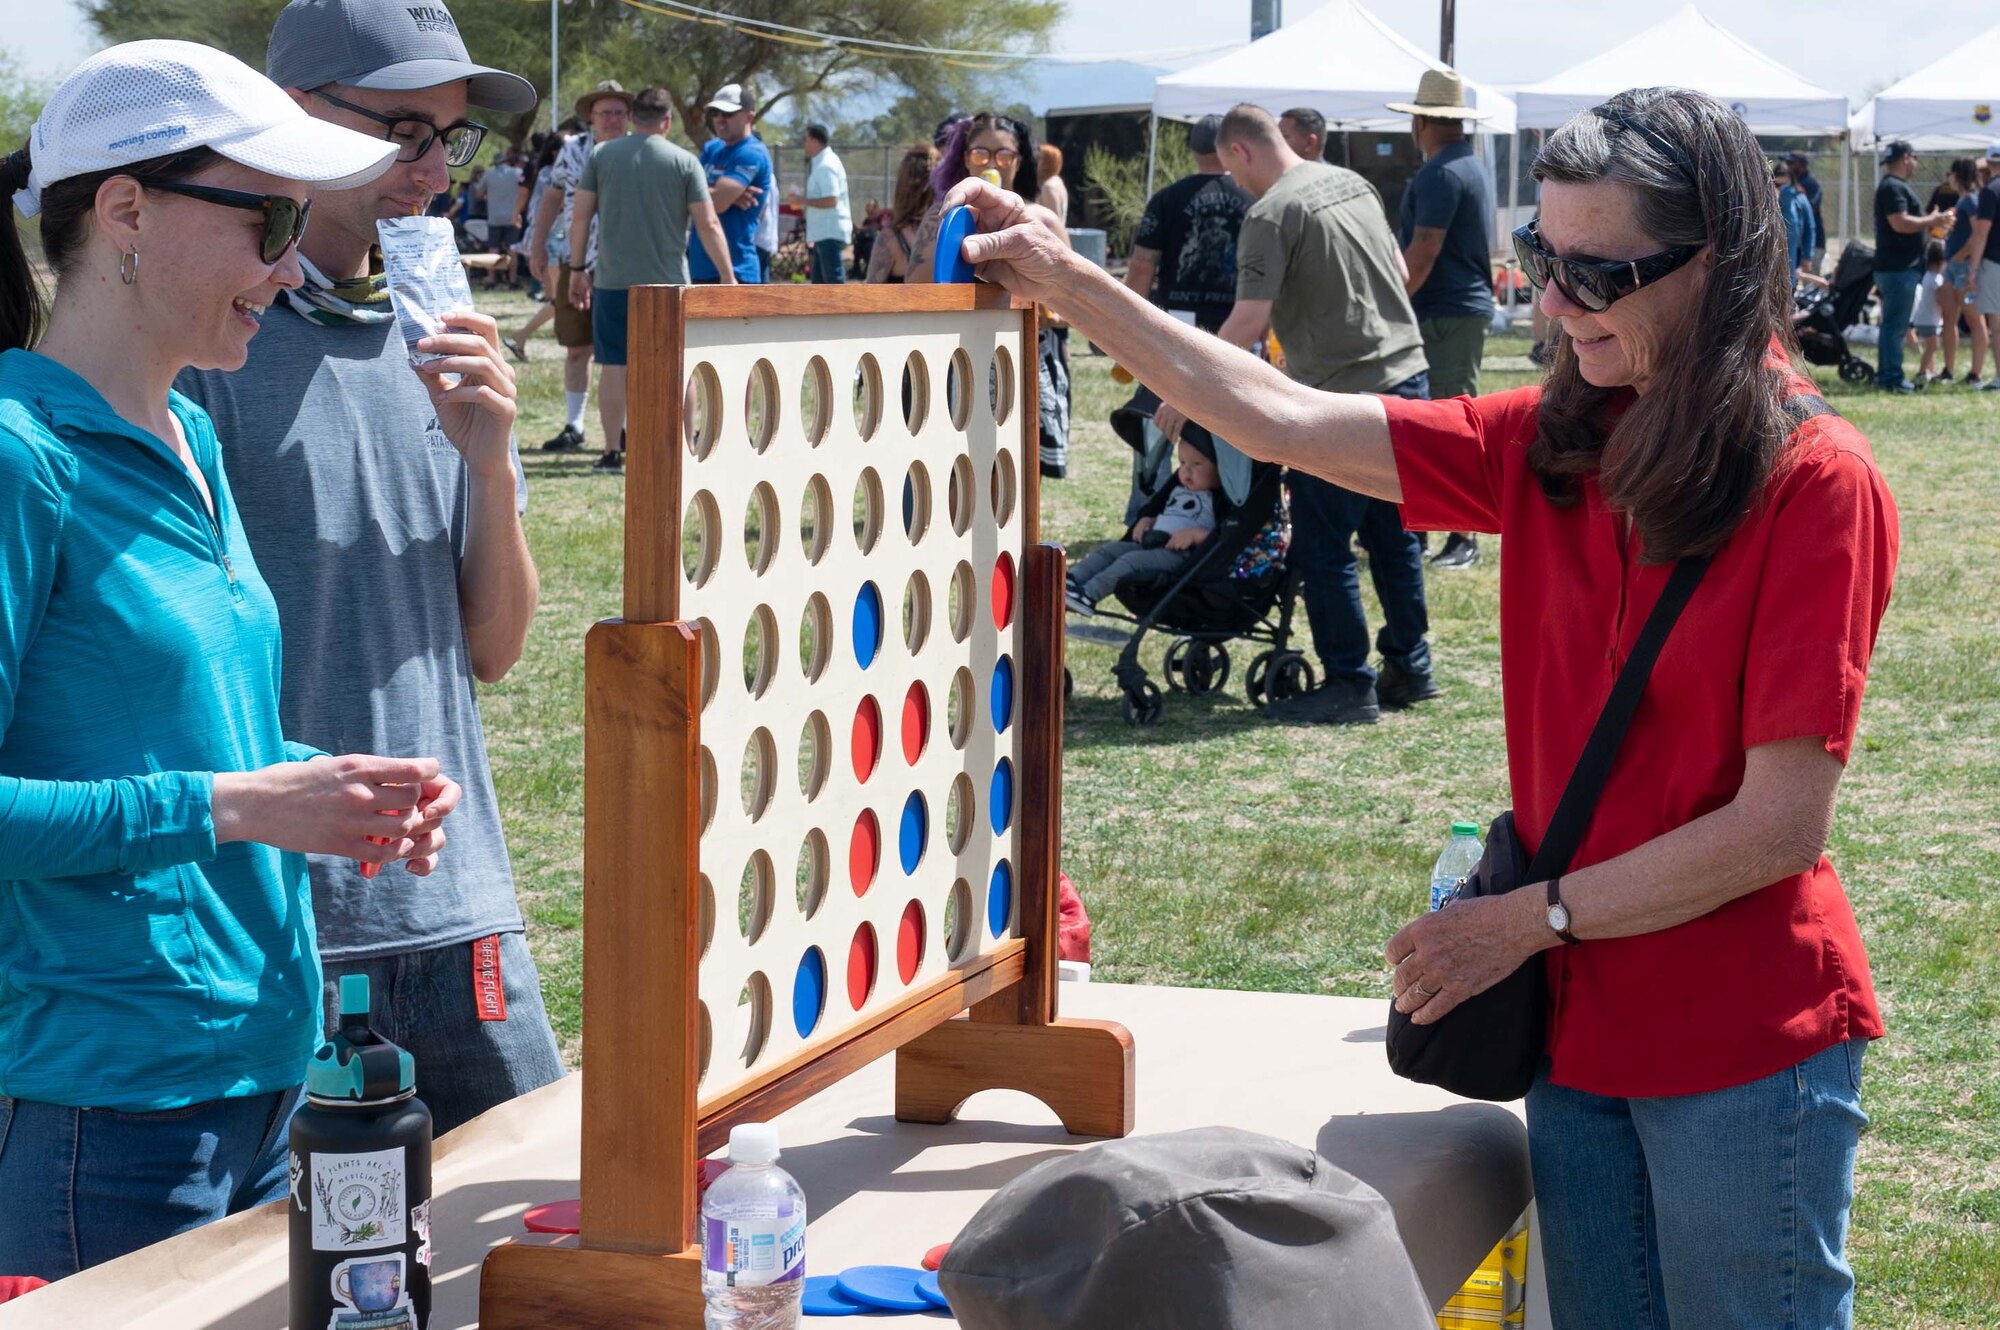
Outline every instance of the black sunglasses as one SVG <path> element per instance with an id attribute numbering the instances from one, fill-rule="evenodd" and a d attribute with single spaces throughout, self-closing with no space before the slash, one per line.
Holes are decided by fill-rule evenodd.
<path id="1" fill-rule="evenodd" d="M 385 116 L 335 96 L 322 89 L 315 89 L 312 94 L 333 105 L 388 128 L 387 140 L 399 145 L 398 161 L 408 163 L 422 159 L 439 139 L 443 140 L 447 165 L 456 168 L 470 164 L 487 131 L 485 126 L 465 120 L 441 128 L 428 121 L 416 118 Z"/>
<path id="2" fill-rule="evenodd" d="M 1542 241 L 1538 222 L 1530 222 L 1511 233 L 1516 256 L 1531 285 L 1539 292 L 1553 283 L 1571 302 L 1595 314 L 1625 296 L 1680 269 L 1700 253 L 1705 245 L 1678 246 L 1638 260 L 1608 261 L 1563 258 L 1548 250 Z"/>
<path id="3" fill-rule="evenodd" d="M 260 250 L 261 261 L 273 266 L 299 243 L 305 233 L 310 211 L 310 200 L 302 201 L 285 196 L 260 194 L 177 182 L 141 181 L 142 188 L 188 197 L 211 204 L 264 213 L 264 227 Z"/>

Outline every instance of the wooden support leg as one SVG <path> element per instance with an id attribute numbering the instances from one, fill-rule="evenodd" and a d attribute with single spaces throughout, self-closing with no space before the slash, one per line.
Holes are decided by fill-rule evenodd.
<path id="1" fill-rule="evenodd" d="M 483 1330 L 544 1330 L 559 1326 L 567 1330 L 702 1330 L 704 1318 L 700 1249 L 665 1256 L 606 1251 L 515 1241 L 494 1248 L 482 1264 L 479 1323 Z"/>
<path id="2" fill-rule="evenodd" d="M 1123 1137 L 1134 1129 L 1134 1044 L 1128 1031 L 1113 1022 L 1060 1018 L 1047 1025 L 976 1022 L 960 1017 L 945 1022 L 896 1051 L 895 1117 L 902 1122 L 948 1123 L 971 1095 L 984 1089 L 1009 1089 L 1031 1094 L 1053 1110 L 1070 1133 L 1082 1136 Z"/>

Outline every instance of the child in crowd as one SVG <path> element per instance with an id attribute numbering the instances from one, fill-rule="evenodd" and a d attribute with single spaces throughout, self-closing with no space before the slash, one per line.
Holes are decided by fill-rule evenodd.
<path id="1" fill-rule="evenodd" d="M 1944 278 L 1946 256 L 1944 244 L 1938 238 L 1926 241 L 1925 256 L 1925 269 L 1917 289 L 1912 317 L 1912 331 L 1918 338 L 1922 347 L 1918 383 L 1937 380 L 1935 370 L 1943 324 L 1939 303 L 1939 290 Z"/>
<path id="2" fill-rule="evenodd" d="M 1197 547 L 1213 536 L 1222 517 L 1226 516 L 1228 500 L 1221 489 L 1219 472 L 1207 434 L 1201 430 L 1194 439 L 1184 438 L 1178 444 L 1175 484 L 1163 486 L 1145 506 L 1124 539 L 1104 543 L 1069 571 L 1065 598 L 1070 611 L 1093 616 L 1098 601 L 1123 585 L 1181 571 Z"/>

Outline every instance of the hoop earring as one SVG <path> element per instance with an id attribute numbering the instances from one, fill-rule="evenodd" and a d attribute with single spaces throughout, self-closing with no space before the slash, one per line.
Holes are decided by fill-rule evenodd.
<path id="1" fill-rule="evenodd" d="M 123 253 L 119 267 L 119 272 L 122 282 L 128 286 L 135 284 L 138 280 L 139 253 L 135 250 Z"/>

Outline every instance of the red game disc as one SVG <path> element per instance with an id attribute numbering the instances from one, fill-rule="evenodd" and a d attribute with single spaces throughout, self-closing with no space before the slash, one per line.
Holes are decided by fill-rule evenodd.
<path id="1" fill-rule="evenodd" d="M 880 830 L 878 821 L 873 811 L 864 809 L 857 819 L 850 839 L 850 882 L 856 896 L 865 895 L 875 879 L 879 864 L 880 846 Z"/>
<path id="2" fill-rule="evenodd" d="M 858 781 L 865 783 L 870 778 L 879 759 L 882 739 L 882 717 L 880 707 L 871 695 L 863 698 L 856 711 L 851 732 L 851 751 L 853 768 Z"/>
<path id="3" fill-rule="evenodd" d="M 908 763 L 914 766 L 921 757 L 928 738 L 929 714 L 928 694 L 923 683 L 919 681 L 911 685 L 904 702 L 901 727 L 903 751 Z"/>
<path id="4" fill-rule="evenodd" d="M 934 1271 L 939 1269 L 944 1258 L 949 1249 L 949 1243 L 935 1246 L 928 1250 L 922 1260 L 921 1264 L 924 1269 Z"/>
<path id="5" fill-rule="evenodd" d="M 924 912 L 920 902 L 913 899 L 907 905 L 899 921 L 897 949 L 898 972 L 902 982 L 907 985 L 913 980 L 923 959 L 924 949 Z"/>
<path id="6" fill-rule="evenodd" d="M 991 594 L 991 601 L 993 616 L 996 627 L 1004 630 L 1012 622 L 1016 569 L 1010 553 L 1003 551 L 995 563 Z"/>
<path id="7" fill-rule="evenodd" d="M 857 1011 L 864 1005 L 873 987 L 877 962 L 877 947 L 876 936 L 873 927 L 864 922 L 857 930 L 851 943 L 848 970 L 848 993 L 852 1007 Z"/>
<path id="8" fill-rule="evenodd" d="M 538 1205 L 530 1208 L 522 1216 L 523 1225 L 529 1232 L 547 1234 L 575 1234 L 580 1232 L 580 1200 L 571 1199 Z"/>

